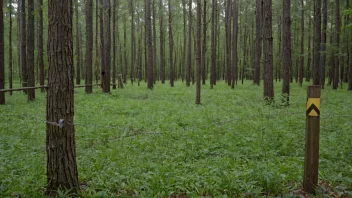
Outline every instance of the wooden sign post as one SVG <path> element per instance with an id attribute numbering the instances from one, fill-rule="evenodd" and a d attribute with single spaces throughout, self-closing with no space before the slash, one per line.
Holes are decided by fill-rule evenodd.
<path id="1" fill-rule="evenodd" d="M 318 183 L 318 175 L 319 153 L 319 145 L 320 123 L 320 104 L 321 86 L 308 86 L 307 93 L 306 121 L 306 130 L 305 151 L 304 172 L 303 189 L 305 192 L 313 194 L 315 193 L 315 188 Z"/>

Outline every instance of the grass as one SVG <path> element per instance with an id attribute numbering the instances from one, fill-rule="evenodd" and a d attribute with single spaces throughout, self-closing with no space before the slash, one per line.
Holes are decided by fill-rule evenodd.
<path id="1" fill-rule="evenodd" d="M 157 84 L 153 91 L 147 90 L 145 85 L 128 85 L 122 90 L 112 90 L 112 94 L 104 94 L 96 87 L 92 95 L 86 95 L 83 88 L 75 90 L 75 123 L 78 171 L 81 188 L 79 196 L 84 197 L 259 197 L 297 197 L 304 196 L 298 192 L 302 185 L 304 155 L 306 86 L 291 85 L 290 106 L 280 105 L 280 83 L 275 84 L 276 102 L 268 107 L 262 99 L 262 87 L 255 86 L 248 81 L 232 90 L 223 82 L 219 82 L 212 91 L 207 85 L 202 87 L 202 105 L 195 105 L 195 86 L 187 87 L 179 81 L 173 89 L 167 84 Z M 36 101 L 27 103 L 25 94 L 17 92 L 12 96 L 6 95 L 7 103 L 0 107 L 0 197 L 43 197 L 46 181 L 45 134 L 45 95 L 38 90 Z M 328 197 L 338 193 L 352 197 L 352 138 L 351 133 L 352 119 L 352 92 L 348 92 L 343 89 L 335 91 L 327 87 L 322 93 L 319 176 L 320 185 L 317 189 L 317 197 Z M 59 191 L 57 197 L 67 197 L 70 193 Z"/>

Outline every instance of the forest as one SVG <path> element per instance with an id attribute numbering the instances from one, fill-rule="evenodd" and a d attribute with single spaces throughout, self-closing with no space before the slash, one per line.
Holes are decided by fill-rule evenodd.
<path id="1" fill-rule="evenodd" d="M 180 197 L 352 197 L 352 148 L 351 144 L 352 72 L 352 8 L 348 0 L 252 0 L 0 0 L 0 132 L 0 197 Z"/>

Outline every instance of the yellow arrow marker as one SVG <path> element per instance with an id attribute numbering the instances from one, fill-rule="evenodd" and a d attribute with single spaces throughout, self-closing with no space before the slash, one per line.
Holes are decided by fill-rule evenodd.
<path id="1" fill-rule="evenodd" d="M 320 98 L 308 98 L 307 101 L 306 109 L 307 107 L 306 114 L 307 116 L 311 116 L 315 117 L 320 116 Z"/>

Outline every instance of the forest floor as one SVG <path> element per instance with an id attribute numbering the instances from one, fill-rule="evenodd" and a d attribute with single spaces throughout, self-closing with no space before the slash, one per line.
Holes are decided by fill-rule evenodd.
<path id="1" fill-rule="evenodd" d="M 195 105 L 195 85 L 187 87 L 179 81 L 173 89 L 167 84 L 156 84 L 153 91 L 148 90 L 143 82 L 140 86 L 127 84 L 124 89 L 112 90 L 111 94 L 102 94 L 100 89 L 96 87 L 91 95 L 84 94 L 84 88 L 75 89 L 75 125 L 78 169 L 81 188 L 79 196 L 86 197 L 309 197 L 302 192 L 306 117 L 305 113 L 306 93 L 306 83 L 302 88 L 295 83 L 291 85 L 290 106 L 282 105 L 280 95 L 281 83 L 275 83 L 276 103 L 267 106 L 262 98 L 262 86 L 258 87 L 248 81 L 243 85 L 239 84 L 233 91 L 224 82 L 220 82 L 211 90 L 208 85 L 202 87 L 201 105 Z M 13 96 L 6 95 L 7 104 L 0 107 L 0 197 L 43 197 L 46 181 L 45 133 L 46 127 L 45 94 L 37 90 L 37 97 L 34 102 L 26 102 L 26 96 L 21 92 L 14 92 Z M 320 145 L 319 184 L 315 197 L 352 197 L 352 92 L 347 92 L 346 88 L 335 91 L 328 87 L 322 91 Z M 58 192 L 58 197 L 68 196 L 70 192 Z"/>

